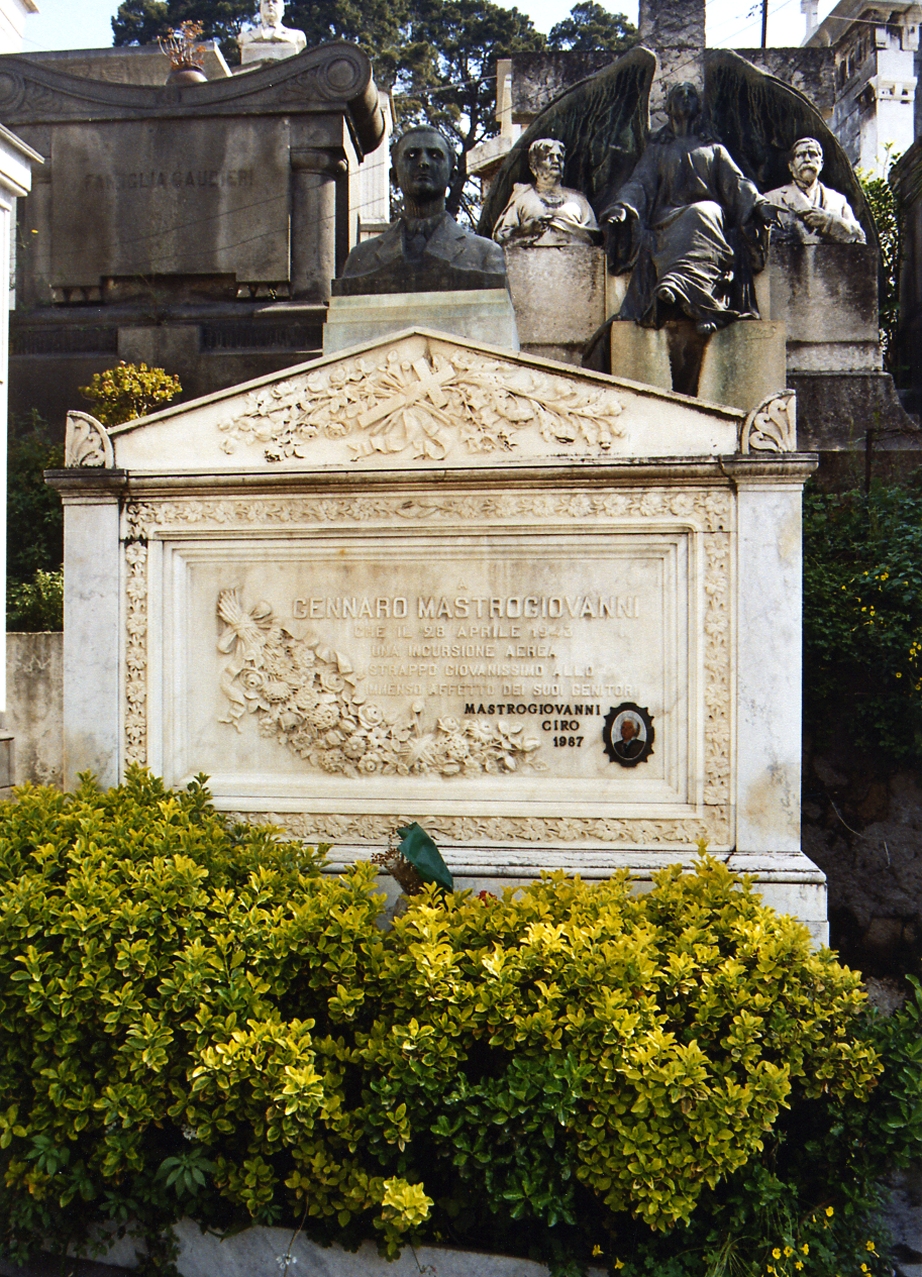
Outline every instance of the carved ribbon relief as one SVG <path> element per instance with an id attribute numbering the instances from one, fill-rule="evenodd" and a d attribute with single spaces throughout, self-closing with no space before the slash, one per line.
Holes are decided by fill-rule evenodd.
<path id="1" fill-rule="evenodd" d="M 542 771 L 545 766 L 536 756 L 540 741 L 525 734 L 522 724 L 479 720 L 464 723 L 448 715 L 426 725 L 424 700 L 413 702 L 409 715 L 399 716 L 369 700 L 350 660 L 315 637 L 297 638 L 277 623 L 270 605 L 261 601 L 247 611 L 235 590 L 223 590 L 216 609 L 225 626 L 217 647 L 227 658 L 220 676 L 220 687 L 228 703 L 226 716 L 218 720 L 240 729 L 240 719 L 255 714 L 260 735 L 276 740 L 312 766 L 328 773 L 357 778 L 372 775 L 504 775 L 525 768 Z"/>
<path id="2" fill-rule="evenodd" d="M 579 453 L 605 453 L 623 432 L 615 423 L 623 407 L 607 387 L 576 384 L 564 378 L 457 350 L 449 356 L 431 349 L 415 358 L 409 350 L 398 348 L 377 359 L 370 357 L 347 361 L 251 392 L 242 413 L 219 427 L 226 437 L 221 449 L 233 454 L 238 444 L 262 444 L 267 462 L 309 457 L 314 439 L 343 439 L 353 459 L 382 454 L 440 461 L 459 449 L 467 454 L 515 453 L 521 431 L 534 428 L 545 442 Z"/>

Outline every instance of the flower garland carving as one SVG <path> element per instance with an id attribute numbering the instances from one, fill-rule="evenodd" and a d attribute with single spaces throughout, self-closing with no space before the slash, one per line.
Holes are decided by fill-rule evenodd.
<path id="1" fill-rule="evenodd" d="M 558 493 L 385 496 L 330 497 L 264 496 L 243 498 L 166 500 L 131 503 L 126 510 L 127 529 L 132 536 L 149 536 L 194 525 L 217 529 L 308 526 L 329 523 L 356 524 L 394 521 L 400 523 L 433 521 L 445 523 L 596 520 L 637 519 L 677 519 L 709 532 L 729 531 L 732 527 L 733 505 L 730 493 L 725 489 L 655 488 L 642 490 L 581 491 Z"/>
<path id="2" fill-rule="evenodd" d="M 232 455 L 239 444 L 262 445 L 267 462 L 310 457 L 314 439 L 343 440 L 353 460 L 378 453 L 421 460 L 443 461 L 461 446 L 467 454 L 510 453 L 517 450 L 519 434 L 534 428 L 546 443 L 593 455 L 609 452 L 613 439 L 624 434 L 615 424 L 623 407 L 608 387 L 576 384 L 562 377 L 457 350 L 441 354 L 428 342 L 426 353 L 416 356 L 406 342 L 379 358 L 356 358 L 251 391 L 239 416 L 220 424 L 223 450 Z"/>
<path id="3" fill-rule="evenodd" d="M 126 545 L 125 554 L 127 570 L 126 597 L 126 673 L 125 754 L 127 762 L 144 765 L 147 761 L 147 663 L 148 595 L 147 572 L 148 550 L 144 542 L 134 541 Z"/>
<path id="4" fill-rule="evenodd" d="M 217 609 L 225 628 L 217 646 L 226 657 L 219 684 L 228 704 L 227 715 L 219 720 L 240 729 L 239 722 L 248 713 L 256 716 L 260 734 L 275 739 L 312 766 L 328 773 L 357 777 L 379 774 L 399 776 L 509 774 L 523 767 L 544 771 L 545 765 L 535 756 L 541 741 L 525 735 L 522 724 L 479 720 L 463 723 L 453 717 L 439 717 L 434 726 L 424 727 L 425 702 L 413 702 L 409 716 L 398 717 L 369 700 L 350 660 L 315 637 L 297 639 L 276 622 L 270 605 L 261 601 L 248 611 L 241 603 L 237 590 L 229 589 L 220 593 Z"/>

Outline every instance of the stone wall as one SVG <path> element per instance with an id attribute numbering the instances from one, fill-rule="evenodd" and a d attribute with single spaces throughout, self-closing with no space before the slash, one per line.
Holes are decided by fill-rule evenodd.
<path id="1" fill-rule="evenodd" d="M 11 633 L 7 634 L 7 710 L 0 718 L 0 727 L 14 736 L 13 749 L 14 761 L 13 776 L 15 785 L 30 782 L 61 786 L 63 781 L 63 632 L 43 632 L 39 633 Z"/>
<path id="2" fill-rule="evenodd" d="M 807 97 L 828 122 L 832 116 L 835 100 L 835 55 L 831 48 L 776 47 L 764 49 L 759 48 L 739 49 L 735 51 L 761 70 L 782 80 Z"/>
<path id="3" fill-rule="evenodd" d="M 13 417 L 37 409 L 60 438 L 67 410 L 81 405 L 78 387 L 119 359 L 165 367 L 182 379 L 184 398 L 195 397 L 302 361 L 320 350 L 320 331 L 331 284 L 355 237 L 349 187 L 365 155 L 373 154 L 385 139 L 386 123 L 368 59 L 356 46 L 335 42 L 303 53 L 274 66 L 191 85 L 117 82 L 98 74 L 143 68 L 160 56 L 111 50 L 112 57 L 0 57 L 0 104 L 4 120 L 44 157 L 30 195 L 18 202 L 17 306 L 11 315 L 10 406 Z"/>

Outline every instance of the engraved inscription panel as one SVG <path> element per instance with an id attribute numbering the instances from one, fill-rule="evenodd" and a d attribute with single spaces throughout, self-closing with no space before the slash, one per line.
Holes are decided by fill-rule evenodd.
<path id="1" fill-rule="evenodd" d="M 283 120 L 254 120 L 247 126 L 212 120 L 185 120 L 179 128 L 175 120 L 102 123 L 90 129 L 75 124 L 55 131 L 52 165 L 53 236 L 52 249 L 53 283 L 63 286 L 98 286 L 102 277 L 177 274 L 201 275 L 235 273 L 240 281 L 283 281 L 288 279 L 288 163 L 287 126 Z"/>
<path id="2" fill-rule="evenodd" d="M 691 579 L 687 534 L 506 534 L 490 536 L 357 535 L 315 540 L 162 542 L 164 713 L 151 727 L 153 760 L 174 783 L 192 770 L 208 770 L 214 791 L 328 802 L 331 810 L 369 812 L 437 800 L 440 811 L 607 813 L 641 802 L 673 806 L 691 803 L 693 742 L 700 735 L 695 696 L 689 696 L 689 669 L 695 665 L 695 582 Z M 644 704 L 656 719 L 656 749 L 636 770 L 616 768 L 605 751 L 602 731 L 609 708 L 626 699 Z"/>

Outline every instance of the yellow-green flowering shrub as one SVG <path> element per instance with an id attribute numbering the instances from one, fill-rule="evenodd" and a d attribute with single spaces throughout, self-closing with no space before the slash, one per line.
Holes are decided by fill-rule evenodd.
<path id="1" fill-rule="evenodd" d="M 148 367 L 145 363 L 133 364 L 122 360 L 114 367 L 93 375 L 89 384 L 78 388 L 81 395 L 88 400 L 97 419 L 106 427 L 112 427 L 143 416 L 168 404 L 183 390 L 179 378 L 168 374 L 164 369 Z"/>
<path id="2" fill-rule="evenodd" d="M 321 873 L 321 853 L 253 827 L 226 827 L 199 783 L 179 795 L 137 770 L 121 788 L 104 793 L 88 782 L 74 795 L 26 787 L 0 814 L 0 1242 L 16 1258 L 43 1240 L 87 1245 L 100 1226 L 128 1227 L 152 1239 L 183 1213 L 220 1230 L 257 1222 L 304 1228 L 315 1239 L 353 1245 L 370 1236 L 391 1256 L 408 1240 L 439 1239 L 542 1255 L 557 1266 L 592 1251 L 620 1265 L 620 1249 L 670 1238 L 713 1216 L 719 1196 L 761 1168 L 783 1115 L 865 1103 L 884 1065 L 862 1026 L 858 977 L 810 946 L 804 927 L 765 908 L 750 888 L 710 859 L 691 874 L 665 870 L 647 895 L 633 895 L 624 876 L 592 887 L 558 874 L 499 898 L 424 890 L 386 930 L 372 866 L 361 863 L 339 878 Z M 169 1259 L 153 1241 L 151 1264 Z"/>

